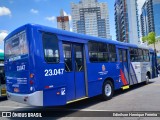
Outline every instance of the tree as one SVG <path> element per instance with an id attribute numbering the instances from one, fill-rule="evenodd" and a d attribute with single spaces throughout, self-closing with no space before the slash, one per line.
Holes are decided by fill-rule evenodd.
<path id="1" fill-rule="evenodd" d="M 150 32 L 148 35 L 143 37 L 142 40 L 143 42 L 147 42 L 149 44 L 154 44 L 154 50 L 156 50 L 156 49 L 155 45 L 157 41 L 155 36 L 157 35 L 153 32 Z"/>
<path id="2" fill-rule="evenodd" d="M 158 40 L 158 37 L 157 40 L 155 36 L 157 35 L 153 32 L 151 32 L 147 35 L 149 36 L 144 36 L 142 39 L 143 42 L 147 42 L 149 44 L 154 44 L 154 49 L 155 53 L 154 54 L 156 59 L 157 55 L 156 51 L 157 53 L 155 45 Z M 157 72 L 158 74 L 157 68 L 156 70 L 157 65 L 156 64 L 158 63 L 155 62 L 155 65 L 153 71 L 155 71 L 154 74 L 155 76 Z"/>
<path id="3" fill-rule="evenodd" d="M 143 38 L 142 36 L 142 41 L 145 42 L 147 42 L 148 45 L 148 36 L 144 36 Z"/>

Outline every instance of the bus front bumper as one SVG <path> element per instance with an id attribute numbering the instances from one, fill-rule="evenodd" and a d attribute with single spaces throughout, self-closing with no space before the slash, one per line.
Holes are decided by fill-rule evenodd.
<path id="1" fill-rule="evenodd" d="M 36 92 L 29 94 L 19 94 L 15 93 L 7 92 L 7 95 L 8 99 L 18 102 L 30 105 L 37 106 L 43 106 L 43 91 L 36 91 Z"/>

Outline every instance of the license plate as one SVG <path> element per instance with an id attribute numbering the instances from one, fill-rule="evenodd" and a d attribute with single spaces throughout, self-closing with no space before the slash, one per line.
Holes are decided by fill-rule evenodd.
<path id="1" fill-rule="evenodd" d="M 14 88 L 14 92 L 19 92 L 19 89 L 18 88 Z"/>

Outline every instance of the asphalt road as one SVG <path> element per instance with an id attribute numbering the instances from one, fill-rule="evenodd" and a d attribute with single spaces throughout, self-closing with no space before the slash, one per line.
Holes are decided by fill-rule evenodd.
<path id="1" fill-rule="evenodd" d="M 82 116 L 80 117 L 76 117 L 77 120 L 78 119 L 88 119 L 96 119 L 98 118 L 84 117 L 83 115 L 87 114 L 91 114 L 87 111 L 94 111 L 92 114 L 96 113 L 100 111 L 149 111 L 160 111 L 160 77 L 155 79 L 150 80 L 150 83 L 147 85 L 141 84 L 132 86 L 130 89 L 124 91 L 120 90 L 116 91 L 115 94 L 111 100 L 106 101 L 102 101 L 100 96 L 95 97 L 87 99 L 77 102 L 69 104 L 65 106 L 53 107 L 48 107 L 44 108 L 40 107 L 34 107 L 19 103 L 8 100 L 1 100 L 0 103 L 0 111 L 43 111 L 49 111 L 65 109 L 71 111 L 65 113 L 63 111 L 61 116 L 56 118 L 57 119 L 65 119 L 70 120 L 75 119 L 74 117 L 67 117 L 70 116 Z M 128 119 L 130 120 L 135 119 L 146 119 L 150 120 L 150 118 L 141 118 L 137 117 L 131 118 L 123 117 L 119 118 L 115 117 L 117 118 L 107 118 L 111 120 Z M 156 118 L 151 118 L 156 120 L 160 119 L 160 116 L 159 118 L 155 117 Z M 106 120 L 106 118 L 101 117 L 101 119 L 105 119 Z M 52 119 L 54 118 L 49 118 Z"/>

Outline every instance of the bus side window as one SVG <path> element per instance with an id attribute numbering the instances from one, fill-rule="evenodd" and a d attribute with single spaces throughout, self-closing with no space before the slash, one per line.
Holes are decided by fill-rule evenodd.
<path id="1" fill-rule="evenodd" d="M 109 60 L 109 59 L 108 44 L 104 43 L 96 42 L 89 42 L 89 57 L 91 62 L 108 62 Z"/>
<path id="2" fill-rule="evenodd" d="M 133 62 L 138 62 L 139 61 L 138 58 L 138 49 L 134 49 L 134 53 L 135 61 Z"/>
<path id="3" fill-rule="evenodd" d="M 43 33 L 42 38 L 43 38 L 43 42 L 44 52 L 45 61 L 49 63 L 58 63 L 59 61 L 59 51 L 58 44 L 58 40 L 56 36 L 56 35 L 49 33 Z"/>
<path id="4" fill-rule="evenodd" d="M 63 51 L 64 59 L 65 67 L 65 71 L 69 72 L 72 71 L 72 63 L 71 50 L 71 44 L 63 44 Z"/>
<path id="5" fill-rule="evenodd" d="M 143 62 L 144 58 L 143 60 L 143 54 L 142 49 L 138 49 L 138 60 L 139 62 Z"/>
<path id="6" fill-rule="evenodd" d="M 97 62 L 98 60 L 98 43 L 94 42 L 90 42 L 88 43 L 89 49 L 89 57 L 91 62 Z"/>
<path id="7" fill-rule="evenodd" d="M 117 60 L 116 48 L 115 45 L 110 44 L 107 46 L 109 46 L 110 60 L 112 62 L 116 62 Z"/>
<path id="8" fill-rule="evenodd" d="M 79 45 L 75 45 L 74 47 L 75 51 L 75 61 L 76 71 L 83 71 L 84 69 L 84 64 L 83 58 L 83 54 L 82 50 L 83 52 L 83 47 Z"/>
<path id="9" fill-rule="evenodd" d="M 147 50 L 143 50 L 144 60 L 145 62 L 149 62 L 150 60 L 149 55 L 149 51 Z"/>
<path id="10" fill-rule="evenodd" d="M 127 51 L 125 50 L 122 51 L 123 57 L 123 62 L 127 62 Z"/>
<path id="11" fill-rule="evenodd" d="M 122 50 L 119 50 L 119 61 L 122 62 Z"/>
<path id="12" fill-rule="evenodd" d="M 135 60 L 134 49 L 130 48 L 130 58 L 131 62 L 134 62 Z"/>
<path id="13" fill-rule="evenodd" d="M 93 62 L 97 62 L 98 60 L 98 53 L 96 52 L 89 52 L 90 61 Z"/>
<path id="14" fill-rule="evenodd" d="M 109 60 L 108 46 L 108 44 L 100 43 L 98 45 L 99 48 L 98 53 L 98 61 L 101 62 L 108 62 Z"/>

